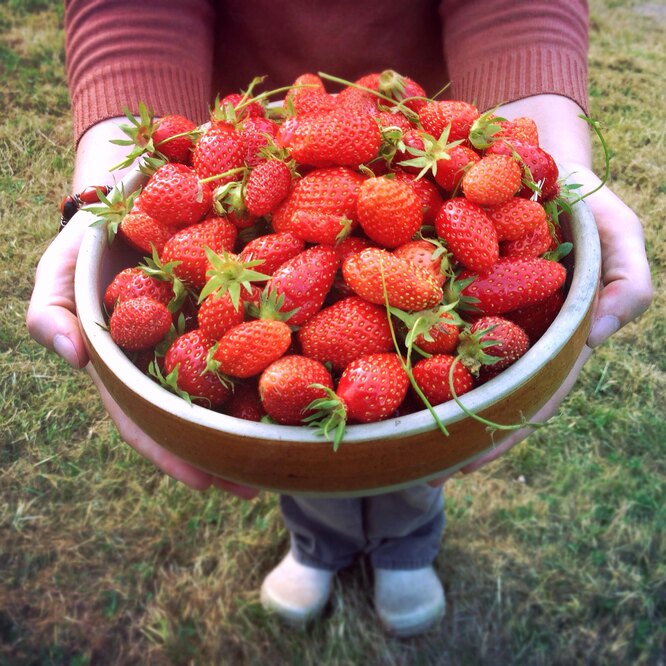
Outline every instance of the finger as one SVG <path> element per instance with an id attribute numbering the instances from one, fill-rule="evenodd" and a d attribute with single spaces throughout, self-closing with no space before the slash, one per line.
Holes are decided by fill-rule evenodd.
<path id="1" fill-rule="evenodd" d="M 259 490 L 248 486 L 241 485 L 213 476 L 212 479 L 212 485 L 231 493 L 243 499 L 252 499 L 259 494 Z"/>
<path id="2" fill-rule="evenodd" d="M 74 295 L 74 275 L 77 257 L 84 229 L 73 219 L 74 225 L 66 227 L 49 246 L 41 258 L 36 271 L 35 283 L 26 318 L 26 322 L 30 335 L 41 345 L 57 353 L 75 368 L 83 368 L 88 361 L 88 356 L 78 323 Z"/>

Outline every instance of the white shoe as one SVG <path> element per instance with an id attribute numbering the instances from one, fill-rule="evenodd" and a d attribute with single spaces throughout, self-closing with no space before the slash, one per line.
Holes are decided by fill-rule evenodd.
<path id="1" fill-rule="evenodd" d="M 290 625 L 302 627 L 315 618 L 322 612 L 330 596 L 334 572 L 307 566 L 298 562 L 289 552 L 278 566 L 269 573 L 262 584 L 260 598 L 265 609 L 274 612 Z"/>
<path id="2" fill-rule="evenodd" d="M 374 601 L 376 611 L 387 632 L 401 638 L 412 637 L 425 631 L 440 621 L 445 612 L 445 597 L 443 587 L 433 567 L 409 570 L 392 570 L 375 568 L 374 572 L 375 578 Z"/>

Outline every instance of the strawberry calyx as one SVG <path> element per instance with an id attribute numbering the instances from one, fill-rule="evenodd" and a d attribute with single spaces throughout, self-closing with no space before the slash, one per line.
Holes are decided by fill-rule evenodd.
<path id="1" fill-rule="evenodd" d="M 208 349 L 206 357 L 206 362 L 204 367 L 200 374 L 203 375 L 209 372 L 213 374 L 220 382 L 224 387 L 233 390 L 234 384 L 233 380 L 227 375 L 219 371 L 221 363 L 215 358 L 215 354 L 219 346 L 219 341 L 216 342 Z"/>
<path id="2" fill-rule="evenodd" d="M 144 257 L 144 263 L 140 263 L 138 267 L 147 275 L 154 278 L 162 281 L 171 283 L 174 295 L 167 305 L 168 310 L 172 313 L 177 312 L 182 305 L 188 293 L 184 283 L 175 275 L 174 268 L 183 262 L 178 260 L 165 263 L 162 262 L 155 247 L 152 246 L 152 257 Z"/>
<path id="3" fill-rule="evenodd" d="M 240 261 L 237 256 L 224 251 L 220 254 L 215 253 L 210 247 L 206 246 L 204 251 L 212 267 L 207 272 L 208 279 L 199 296 L 199 304 L 209 295 L 215 292 L 220 296 L 227 292 L 229 293 L 234 307 L 238 310 L 240 303 L 241 289 L 245 290 L 248 294 L 252 294 L 252 282 L 267 280 L 271 277 L 252 269 L 264 262 L 260 259 L 244 262 Z"/>
<path id="4" fill-rule="evenodd" d="M 157 380 L 162 387 L 173 393 L 183 399 L 189 404 L 192 405 L 192 399 L 188 392 L 185 391 L 179 387 L 177 382 L 178 380 L 179 364 L 177 364 L 171 372 L 166 375 L 164 375 L 158 363 L 151 361 L 148 367 L 148 373 Z"/>
<path id="5" fill-rule="evenodd" d="M 427 342 L 433 342 L 432 332 L 444 319 L 447 325 L 463 326 L 463 321 L 455 310 L 457 301 L 431 309 L 414 312 L 409 312 L 393 307 L 389 307 L 389 312 L 404 324 L 407 331 L 404 342 L 408 350 L 415 349 L 423 356 L 430 356 L 424 351 L 419 349 L 415 344 L 416 337 L 422 336 Z"/>
<path id="6" fill-rule="evenodd" d="M 152 109 L 148 108 L 142 101 L 138 103 L 138 118 L 127 108 L 123 108 L 123 113 L 129 119 L 129 124 L 121 124 L 119 127 L 128 138 L 110 140 L 111 144 L 123 146 L 132 146 L 132 149 L 121 162 L 111 167 L 110 171 L 128 167 L 132 165 L 136 159 L 144 155 L 158 152 L 153 141 L 153 135 L 157 127 Z"/>
<path id="7" fill-rule="evenodd" d="M 427 133 L 424 132 L 420 134 L 424 144 L 423 149 L 403 144 L 406 152 L 415 156 L 415 157 L 408 160 L 404 160 L 398 163 L 399 166 L 416 167 L 421 169 L 415 178 L 418 180 L 422 178 L 430 171 L 435 177 L 437 170 L 437 163 L 441 160 L 447 160 L 451 159 L 450 150 L 464 141 L 458 140 L 450 142 L 448 141 L 451 129 L 451 122 L 444 129 L 438 139 Z"/>
<path id="8" fill-rule="evenodd" d="M 447 281 L 444 290 L 444 300 L 449 303 L 454 302 L 457 304 L 457 308 L 461 311 L 469 313 L 474 313 L 480 311 L 476 304 L 480 303 L 478 298 L 464 294 L 465 289 L 471 285 L 476 280 L 478 276 L 474 275 L 464 278 L 459 278 L 459 271 Z"/>
<path id="9" fill-rule="evenodd" d="M 258 304 L 251 302 L 247 303 L 247 312 L 252 318 L 259 319 L 267 319 L 286 322 L 300 309 L 298 307 L 288 311 L 282 311 L 285 300 L 285 295 L 276 291 L 271 285 L 267 285 L 262 291 L 259 300 Z"/>
<path id="10" fill-rule="evenodd" d="M 108 243 L 111 244 L 117 234 L 119 226 L 126 215 L 132 210 L 134 203 L 140 192 L 140 188 L 125 196 L 124 187 L 120 186 L 111 190 L 108 196 L 100 189 L 97 190 L 99 203 L 86 205 L 82 209 L 96 216 L 97 219 L 91 223 L 91 226 L 106 226 Z"/>
<path id="11" fill-rule="evenodd" d="M 457 350 L 459 360 L 474 376 L 478 376 L 480 369 L 482 365 L 493 365 L 500 361 L 500 358 L 486 353 L 485 349 L 494 346 L 502 341 L 486 337 L 498 326 L 493 325 L 486 328 L 474 331 L 467 327 L 461 332 Z"/>
<path id="12" fill-rule="evenodd" d="M 469 134 L 469 140 L 473 147 L 479 150 L 484 150 L 490 146 L 496 139 L 497 133 L 501 131 L 502 127 L 499 122 L 507 122 L 505 118 L 494 115 L 496 107 L 483 113 L 472 123 Z"/>
<path id="13" fill-rule="evenodd" d="M 345 433 L 347 420 L 347 409 L 343 400 L 331 389 L 321 384 L 314 383 L 309 387 L 320 389 L 325 392 L 326 396 L 312 401 L 304 410 L 310 414 L 302 420 L 309 426 L 315 428 L 317 433 L 333 442 L 333 450 L 337 451 Z"/>

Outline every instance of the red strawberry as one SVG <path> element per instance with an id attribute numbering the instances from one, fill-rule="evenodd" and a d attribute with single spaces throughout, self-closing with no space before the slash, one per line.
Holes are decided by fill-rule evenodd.
<path id="1" fill-rule="evenodd" d="M 251 421 L 258 422 L 264 417 L 266 413 L 260 400 L 258 388 L 258 382 L 256 378 L 245 381 L 238 381 L 234 386 L 233 393 L 225 406 L 225 412 L 233 417 Z"/>
<path id="2" fill-rule="evenodd" d="M 376 79 L 377 83 L 375 89 L 374 76 L 365 77 L 367 87 L 377 90 L 384 95 L 404 104 L 407 108 L 416 113 L 427 104 L 425 91 L 422 86 L 412 79 L 393 70 L 383 70 Z"/>
<path id="3" fill-rule="evenodd" d="M 156 149 L 170 161 L 186 164 L 191 162 L 191 150 L 193 146 L 193 137 L 192 133 L 196 128 L 195 123 L 181 115 L 170 114 L 160 118 L 153 133 L 153 143 Z"/>
<path id="4" fill-rule="evenodd" d="M 249 214 L 259 217 L 272 212 L 289 193 L 293 176 L 288 166 L 283 162 L 276 159 L 271 159 L 260 163 L 251 170 L 246 183 L 244 195 L 245 205 Z"/>
<path id="5" fill-rule="evenodd" d="M 215 292 L 209 295 L 201 302 L 198 313 L 198 324 L 201 332 L 213 341 L 220 339 L 224 333 L 234 326 L 244 321 L 245 315 L 243 300 L 241 299 L 236 307 L 233 302 L 231 295 L 228 291 L 222 294 Z"/>
<path id="6" fill-rule="evenodd" d="M 443 300 L 442 288 L 431 274 L 408 261 L 379 248 L 369 248 L 350 256 L 343 262 L 342 269 L 345 281 L 359 296 L 373 303 L 381 305 L 385 304 L 385 296 L 391 306 L 408 311 L 414 311 L 432 308 Z"/>
<path id="7" fill-rule="evenodd" d="M 426 178 L 422 178 L 418 179 L 414 174 L 397 169 L 394 173 L 394 177 L 396 181 L 403 182 L 410 186 L 420 200 L 423 214 L 423 224 L 433 225 L 439 211 L 444 201 L 436 185 L 430 180 Z"/>
<path id="8" fill-rule="evenodd" d="M 539 258 L 524 260 L 501 259 L 488 271 L 477 276 L 472 283 L 462 290 L 463 296 L 478 299 L 473 305 L 485 314 L 500 314 L 528 306 L 546 299 L 562 287 L 566 278 L 566 270 L 562 264 L 544 259 Z M 472 271 L 463 271 L 459 277 L 463 280 L 474 276 Z"/>
<path id="9" fill-rule="evenodd" d="M 292 234 L 306 242 L 330 246 L 334 246 L 346 238 L 356 225 L 353 221 L 343 216 L 311 210 L 296 210 L 292 215 L 290 227 Z"/>
<path id="10" fill-rule="evenodd" d="M 277 134 L 279 127 L 273 120 L 263 117 L 256 117 L 250 116 L 244 120 L 237 130 L 243 141 L 246 147 L 245 162 L 248 167 L 253 167 L 267 159 L 261 154 L 261 150 L 268 145 Z"/>
<path id="11" fill-rule="evenodd" d="M 321 310 L 298 331 L 298 338 L 304 355 L 324 363 L 330 363 L 334 370 L 342 371 L 352 360 L 371 353 L 388 352 L 393 348 L 391 333 L 385 308 L 368 302 L 356 296 L 351 296 Z"/>
<path id="12" fill-rule="evenodd" d="M 505 369 L 526 353 L 530 344 L 527 334 L 521 327 L 505 318 L 498 316 L 485 316 L 478 319 L 470 328 L 469 332 L 461 335 L 461 343 L 458 351 L 462 361 L 472 372 L 478 372 L 481 365 L 488 365 L 491 370 L 496 371 Z"/>
<path id="13" fill-rule="evenodd" d="M 550 250 L 553 240 L 548 223 L 544 213 L 544 219 L 534 228 L 521 237 L 514 240 L 504 241 L 500 243 L 500 252 L 503 257 L 507 257 L 515 259 L 526 259 L 540 257 Z M 520 199 L 527 202 L 531 200 Z"/>
<path id="14" fill-rule="evenodd" d="M 480 161 L 475 163 L 465 172 L 461 181 L 462 191 L 467 199 L 479 205 L 486 206 L 494 206 L 502 204 L 511 199 L 521 188 L 522 172 L 517 162 L 509 156 L 503 155 L 485 155 Z"/>
<path id="15" fill-rule="evenodd" d="M 241 135 L 231 125 L 215 125 L 206 131 L 198 140 L 193 150 L 192 157 L 192 165 L 198 176 L 203 179 L 218 175 L 243 166 L 246 152 L 246 147 Z M 237 179 L 237 174 L 233 174 L 214 181 L 217 186 Z"/>
<path id="16" fill-rule="evenodd" d="M 106 289 L 103 298 L 103 303 L 107 312 L 111 313 L 118 302 L 140 297 L 147 297 L 167 305 L 174 296 L 172 282 L 161 280 L 149 275 L 139 267 L 130 267 L 118 272 Z"/>
<path id="17" fill-rule="evenodd" d="M 238 93 L 229 93 L 220 100 L 220 108 L 223 112 L 227 108 L 231 108 L 234 112 L 236 119 L 240 121 L 249 117 L 263 117 L 265 113 L 264 109 L 260 102 L 251 99 L 249 95 Z"/>
<path id="18" fill-rule="evenodd" d="M 168 332 L 171 326 L 172 318 L 165 304 L 145 296 L 140 296 L 129 300 L 121 301 L 114 309 L 109 322 L 109 328 L 111 336 L 118 346 L 127 351 L 138 351 L 145 350 L 155 347 L 164 337 Z"/>
<path id="19" fill-rule="evenodd" d="M 272 216 L 272 224 L 275 231 L 290 231 L 291 220 L 295 211 L 299 210 L 336 215 L 356 221 L 356 204 L 361 185 L 365 180 L 362 175 L 346 167 L 332 167 L 334 168 L 315 169 L 296 182 L 288 196 L 274 212 Z"/>
<path id="20" fill-rule="evenodd" d="M 495 228 L 485 212 L 480 206 L 463 198 L 458 197 L 445 202 L 441 208 L 435 222 L 435 228 L 438 236 L 444 240 L 448 249 L 452 252 L 456 260 L 471 270 L 481 272 L 488 271 L 499 258 L 499 246 Z"/>
<path id="21" fill-rule="evenodd" d="M 176 370 L 175 389 L 186 393 L 194 403 L 213 409 L 219 408 L 229 397 L 231 392 L 231 382 L 222 380 L 215 372 L 207 369 L 207 360 L 209 352 L 214 343 L 199 330 L 195 329 L 180 336 L 173 342 L 167 351 L 164 360 L 164 370 L 169 376 Z"/>
<path id="22" fill-rule="evenodd" d="M 277 140 L 278 144 L 288 148 L 292 157 L 300 164 L 322 167 L 333 166 L 343 166 L 356 167 L 374 158 L 378 153 L 381 142 L 381 135 L 378 125 L 371 116 L 352 112 L 343 108 L 337 108 L 327 114 L 307 116 L 299 120 L 289 128 L 289 133 L 283 132 L 284 126 L 278 134 Z"/>
<path id="23" fill-rule="evenodd" d="M 325 397 L 326 393 L 320 386 L 333 390 L 333 382 L 330 373 L 321 362 L 299 355 L 288 355 L 280 358 L 268 366 L 262 373 L 259 379 L 259 392 L 262 404 L 267 414 L 276 422 L 287 425 L 298 425 L 309 413 L 307 408 L 313 400 Z"/>
<path id="24" fill-rule="evenodd" d="M 474 164 L 480 161 L 481 158 L 478 153 L 468 146 L 462 145 L 456 145 L 448 150 L 449 159 L 441 159 L 437 161 L 434 176 L 435 180 L 443 189 L 452 194 L 457 190 L 466 171 Z"/>
<path id="25" fill-rule="evenodd" d="M 413 367 L 413 375 L 417 384 L 430 404 L 435 405 L 441 404 L 453 399 L 453 394 L 450 388 L 449 379 L 451 368 L 457 357 L 446 354 L 439 354 L 417 362 Z M 462 395 L 473 388 L 473 377 L 462 363 L 457 362 L 453 370 L 453 386 L 456 396 Z"/>
<path id="26" fill-rule="evenodd" d="M 288 232 L 261 235 L 248 243 L 239 254 L 239 259 L 243 262 L 259 260 L 263 262 L 256 267 L 265 275 L 271 275 L 284 263 L 302 252 L 305 248 L 305 242 L 293 234 Z"/>
<path id="27" fill-rule="evenodd" d="M 546 213 L 542 205 L 536 201 L 519 197 L 515 197 L 502 204 L 488 208 L 486 212 L 492 221 L 497 231 L 498 241 L 515 240 L 522 237 L 546 221 Z"/>
<path id="28" fill-rule="evenodd" d="M 167 240 L 177 232 L 178 227 L 170 227 L 160 222 L 135 206 L 120 222 L 119 231 L 127 243 L 143 254 L 150 255 L 153 247 L 160 254 Z"/>
<path id="29" fill-rule="evenodd" d="M 295 116 L 316 115 L 329 112 L 335 107 L 335 98 L 327 93 L 324 85 L 320 77 L 315 74 L 307 73 L 298 77 L 294 82 L 285 99 L 285 108 L 293 108 Z"/>
<path id="30" fill-rule="evenodd" d="M 420 151 L 424 151 L 426 147 L 420 130 L 414 127 L 410 127 L 410 129 L 403 131 L 398 143 L 396 151 L 391 159 L 391 163 L 394 167 L 398 167 L 409 173 L 417 175 L 421 171 L 421 167 L 412 165 L 406 165 L 401 163 L 413 159 L 413 154 L 409 152 L 409 147 Z"/>
<path id="31" fill-rule="evenodd" d="M 287 324 L 281 321 L 266 319 L 256 319 L 238 324 L 230 329 L 221 337 L 213 354 L 213 358 L 219 365 L 217 369 L 226 375 L 242 378 L 246 378 L 257 375 L 286 352 L 291 342 L 291 330 Z"/>
<path id="32" fill-rule="evenodd" d="M 397 247 L 393 252 L 394 255 L 408 260 L 415 265 L 431 273 L 440 286 L 444 284 L 445 280 L 445 276 L 442 271 L 442 258 L 444 254 L 443 248 L 438 248 L 437 244 L 424 240 L 414 240 Z"/>
<path id="33" fill-rule="evenodd" d="M 206 273 L 211 267 L 205 252 L 206 246 L 216 253 L 224 251 L 230 252 L 233 248 L 238 233 L 236 228 L 226 217 L 209 217 L 199 224 L 192 225 L 179 231 L 165 244 L 161 257 L 163 263 L 174 261 L 180 262 L 174 269 L 174 273 L 184 282 L 194 289 L 201 289 L 207 281 Z"/>
<path id="34" fill-rule="evenodd" d="M 423 220 L 420 200 L 409 185 L 394 179 L 378 177 L 367 179 L 361 186 L 357 203 L 357 215 L 361 226 L 369 238 L 385 248 L 395 248 L 409 241 L 420 228 Z"/>
<path id="35" fill-rule="evenodd" d="M 347 420 L 365 423 L 378 421 L 390 417 L 398 408 L 404 399 L 409 385 L 409 379 L 397 354 L 393 353 L 377 353 L 360 357 L 350 363 L 343 372 L 340 378 L 336 392 L 337 396 L 342 400 L 346 408 Z"/>
<path id="36" fill-rule="evenodd" d="M 461 101 L 444 101 L 427 102 L 419 111 L 419 118 L 423 128 L 426 132 L 437 139 L 450 123 L 451 127 L 448 139 L 449 141 L 464 140 L 468 138 L 471 126 L 480 114 L 478 110 L 474 105 Z"/>
<path id="37" fill-rule="evenodd" d="M 446 312 L 442 312 L 437 323 L 428 330 L 427 334 L 420 334 L 415 337 L 414 344 L 421 350 L 429 354 L 452 354 L 456 349 L 460 335 L 460 329 L 458 325 L 451 323 L 453 320 L 452 316 Z"/>
<path id="38" fill-rule="evenodd" d="M 284 296 L 284 302 L 280 309 L 283 312 L 297 311 L 288 319 L 290 324 L 300 326 L 307 322 L 321 307 L 333 283 L 339 262 L 337 254 L 332 248 L 321 246 L 315 246 L 304 251 L 286 262 L 275 271 L 269 284 L 269 289 L 279 296 Z"/>
<path id="39" fill-rule="evenodd" d="M 167 163 L 157 169 L 149 179 L 140 195 L 140 205 L 142 210 L 163 224 L 173 227 L 189 225 L 202 219 L 210 209 L 212 204 L 212 192 L 207 184 L 200 181 L 196 173 L 186 165 L 174 163 Z"/>
<path id="40" fill-rule="evenodd" d="M 410 121 L 396 108 L 392 111 L 378 111 L 374 116 L 376 121 L 382 129 L 393 128 L 398 128 L 403 131 L 403 136 L 414 131 L 414 127 Z"/>
<path id="41" fill-rule="evenodd" d="M 507 312 L 504 316 L 517 324 L 526 332 L 529 338 L 532 345 L 543 335 L 553 322 L 557 316 L 564 302 L 565 298 L 562 291 L 558 290 L 547 298 L 535 304 Z"/>
<path id="42" fill-rule="evenodd" d="M 512 155 L 514 151 L 519 156 L 519 161 L 529 172 L 529 178 L 533 184 L 533 188 L 524 183 L 519 195 L 530 199 L 534 193 L 534 185 L 540 189 L 539 201 L 548 200 L 557 195 L 558 191 L 557 181 L 558 177 L 558 168 L 551 155 L 538 146 L 514 139 L 509 145 L 502 141 L 495 142 L 487 149 L 486 154 L 495 154 Z"/>

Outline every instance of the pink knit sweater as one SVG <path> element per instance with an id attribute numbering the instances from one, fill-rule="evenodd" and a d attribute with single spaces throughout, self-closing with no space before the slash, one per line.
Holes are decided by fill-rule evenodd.
<path id="1" fill-rule="evenodd" d="M 214 95 L 241 90 L 257 75 L 267 75 L 264 90 L 288 84 L 304 72 L 323 71 L 352 80 L 370 72 L 391 68 L 418 81 L 431 95 L 449 83 L 445 97 L 473 102 L 483 109 L 539 93 L 555 93 L 571 98 L 587 110 L 587 6 L 585 0 L 440 0 L 334 0 L 297 0 L 281 3 L 274 0 L 158 0 L 143 2 L 124 0 L 69 0 L 66 4 L 66 54 L 76 138 L 98 121 L 122 114 L 125 106 L 135 110 L 141 100 L 158 114 L 180 113 L 199 123 L 205 120 Z"/>

